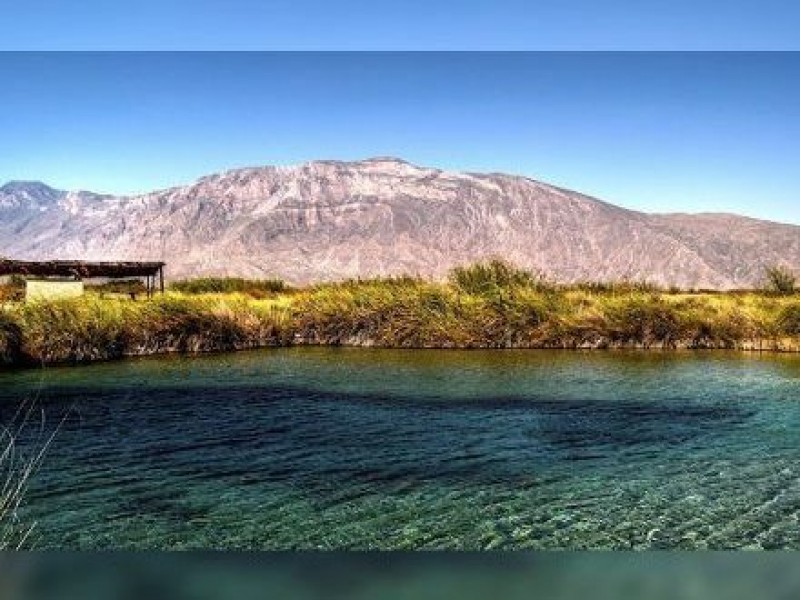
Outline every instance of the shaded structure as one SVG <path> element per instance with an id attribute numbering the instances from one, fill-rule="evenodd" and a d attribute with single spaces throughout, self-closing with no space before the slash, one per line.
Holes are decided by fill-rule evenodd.
<path id="1" fill-rule="evenodd" d="M 164 262 L 102 262 L 59 260 L 49 261 L 27 261 L 4 259 L 0 259 L 0 276 L 7 276 L 16 275 L 26 277 L 49 278 L 64 278 L 79 281 L 86 279 L 101 279 L 144 278 L 148 297 L 157 289 L 164 293 Z"/>

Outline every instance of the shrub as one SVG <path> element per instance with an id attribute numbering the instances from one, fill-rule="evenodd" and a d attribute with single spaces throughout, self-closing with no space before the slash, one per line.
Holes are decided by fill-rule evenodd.
<path id="1" fill-rule="evenodd" d="M 635 296 L 610 305 L 607 310 L 606 315 L 610 338 L 614 341 L 639 343 L 648 346 L 654 343 L 672 344 L 680 339 L 683 329 L 678 313 L 674 307 L 664 302 L 660 296 Z"/>
<path id="2" fill-rule="evenodd" d="M 637 293 L 656 293 L 662 291 L 659 286 L 650 282 L 642 280 L 623 279 L 618 281 L 582 281 L 569 286 L 569 288 L 599 295 L 604 294 L 621 295 Z"/>
<path id="3" fill-rule="evenodd" d="M 88 289 L 98 292 L 102 294 L 106 293 L 117 294 L 126 294 L 137 295 L 146 293 L 146 287 L 143 281 L 139 279 L 122 279 L 109 281 L 105 283 L 87 286 Z"/>
<path id="4" fill-rule="evenodd" d="M 366 338 L 379 345 L 419 346 L 427 335 L 436 340 L 441 334 L 431 330 L 431 326 L 437 323 L 444 324 L 454 303 L 446 297 L 444 289 L 433 284 L 426 284 L 410 279 L 395 280 L 377 280 L 361 282 L 349 281 L 321 286 L 301 295 L 294 304 L 294 319 L 301 337 L 317 343 L 340 344 L 356 338 Z"/>
<path id="5" fill-rule="evenodd" d="M 24 300 L 25 290 L 25 279 L 16 275 L 11 275 L 6 282 L 7 283 L 0 284 L 0 304 L 7 302 L 18 302 Z"/>
<path id="6" fill-rule="evenodd" d="M 225 295 L 218 290 L 244 287 L 229 280 L 206 280 L 189 289 L 206 291 L 203 295 L 165 294 L 144 302 L 103 299 L 94 294 L 71 300 L 52 300 L 0 308 L 0 361 L 13 362 L 23 359 L 45 363 L 108 359 L 128 355 L 178 351 L 193 352 L 293 344 L 297 335 L 304 343 L 373 345 L 396 347 L 605 347 L 629 344 L 648 346 L 732 347 L 767 336 L 800 335 L 800 302 L 757 293 L 676 295 L 640 291 L 648 287 L 635 284 L 579 284 L 567 287 L 548 286 L 536 275 L 498 261 L 454 269 L 447 284 L 406 277 L 348 281 L 318 285 L 275 298 L 255 300 L 240 293 Z"/>
<path id="7" fill-rule="evenodd" d="M 800 304 L 792 304 L 784 307 L 780 312 L 777 318 L 777 325 L 780 332 L 789 335 L 800 335 Z"/>
<path id="8" fill-rule="evenodd" d="M 258 298 L 268 295 L 288 291 L 285 282 L 279 279 L 262 279 L 227 278 L 207 277 L 173 282 L 169 287 L 173 290 L 188 294 L 227 293 L 243 293 Z"/>
<path id="9" fill-rule="evenodd" d="M 456 288 L 465 293 L 476 295 L 494 295 L 505 290 L 511 290 L 515 288 L 542 288 L 546 285 L 542 275 L 521 269 L 501 260 L 496 259 L 488 262 L 478 263 L 468 266 L 454 268 L 449 275 L 449 282 Z"/>
<path id="10" fill-rule="evenodd" d="M 127 322 L 122 342 L 126 353 L 149 353 L 163 351 L 197 352 L 238 349 L 263 345 L 272 345 L 287 342 L 290 336 L 282 311 L 265 309 L 260 311 L 245 302 L 198 298 L 185 298 L 164 296 L 140 305 L 137 318 Z"/>
<path id="11" fill-rule="evenodd" d="M 473 336 L 480 340 L 481 346 L 497 346 L 501 347 L 530 345 L 536 337 L 539 329 L 555 312 L 551 298 L 532 290 L 524 290 L 513 294 L 489 298 L 484 300 L 473 329 Z"/>
<path id="12" fill-rule="evenodd" d="M 357 341 L 383 346 L 414 347 L 501 347 L 530 344 L 538 327 L 548 316 L 548 301 L 545 294 L 527 288 L 517 289 L 513 293 L 492 295 L 460 294 L 450 286 L 424 282 L 412 279 L 397 280 L 378 280 L 324 285 L 295 297 L 294 308 L 295 325 L 302 338 L 313 343 L 340 344 Z"/>
<path id="13" fill-rule="evenodd" d="M 127 314 L 126 307 L 129 303 L 102 300 L 98 298 L 84 297 L 73 299 L 57 299 L 26 304 L 20 307 L 17 317 L 24 334 L 21 351 L 25 355 L 38 362 L 47 363 L 101 360 L 122 356 L 121 337 Z"/>
<path id="14" fill-rule="evenodd" d="M 735 348 L 743 341 L 753 339 L 765 333 L 758 322 L 746 311 L 740 307 L 732 306 L 727 303 L 717 304 L 695 298 L 691 298 L 675 306 L 680 315 L 684 330 L 683 335 L 692 347 L 699 348 Z"/>
<path id="15" fill-rule="evenodd" d="M 0 309 L 0 364 L 5 363 L 13 363 L 18 361 L 20 353 L 20 348 L 22 341 L 22 331 L 19 325 L 11 315 Z"/>
<path id="16" fill-rule="evenodd" d="M 20 327 L 18 357 L 41 363 L 70 363 L 94 360 L 105 360 L 131 355 L 164 352 L 195 352 L 236 349 L 289 343 L 293 336 L 288 309 L 222 297 L 174 297 L 167 294 L 142 303 L 87 296 L 75 299 L 45 301 L 22 305 L 16 312 L 14 323 Z M 14 330 L 0 322 L 0 350 L 2 350 L 3 332 L 10 331 L 9 339 L 14 340 Z"/>
<path id="17" fill-rule="evenodd" d="M 766 280 L 765 285 L 766 291 L 782 295 L 788 295 L 793 294 L 796 290 L 797 279 L 794 273 L 784 266 L 771 266 L 766 268 L 765 275 Z"/>

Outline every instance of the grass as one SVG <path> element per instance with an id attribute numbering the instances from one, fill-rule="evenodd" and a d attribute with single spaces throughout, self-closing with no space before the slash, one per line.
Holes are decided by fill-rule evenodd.
<path id="1" fill-rule="evenodd" d="M 113 280 L 100 284 L 86 285 L 87 291 L 98 293 L 102 295 L 109 294 L 137 295 L 144 295 L 147 291 L 144 282 L 140 279 L 122 279 L 120 280 Z"/>
<path id="2" fill-rule="evenodd" d="M 6 363 L 72 363 L 114 359 L 132 355 L 157 354 L 167 352 L 197 352 L 221 350 L 233 350 L 287 343 L 289 311 L 278 303 L 260 302 L 241 295 L 213 296 L 187 296 L 168 294 L 136 302 L 130 300 L 89 295 L 76 299 L 45 301 L 15 305 L 0 312 L 0 357 L 4 357 Z"/>
<path id="3" fill-rule="evenodd" d="M 260 280 L 237 278 L 223 278 L 207 277 L 188 280 L 176 281 L 170 285 L 170 289 L 187 294 L 224 294 L 239 293 L 248 295 L 255 298 L 263 298 L 279 293 L 288 291 L 288 286 L 280 279 L 268 279 Z"/>
<path id="4" fill-rule="evenodd" d="M 79 299 L 32 303 L 6 302 L 0 313 L 0 359 L 7 364 L 80 362 L 166 352 L 199 352 L 297 344 L 360 345 L 408 348 L 704 348 L 800 350 L 800 295 L 767 291 L 739 291 L 731 293 L 666 290 L 642 282 L 588 283 L 560 286 L 498 260 L 453 270 L 446 282 L 437 282 L 408 277 L 347 281 L 289 290 L 281 282 L 207 279 L 173 284 L 166 295 L 140 301 L 89 294 Z"/>
<path id="5" fill-rule="evenodd" d="M 10 276 L 6 282 L 0 284 L 0 305 L 10 302 L 20 301 L 24 299 L 24 294 L 25 284 L 24 279 L 18 276 Z"/>
<path id="6" fill-rule="evenodd" d="M 38 469 L 59 428 L 60 424 L 50 431 L 45 425 L 43 412 L 37 413 L 35 403 L 26 399 L 6 421 L 0 421 L 0 551 L 26 549 L 32 546 L 32 534 L 37 524 L 20 516 L 20 509 L 32 478 Z M 40 415 L 38 424 L 36 420 L 36 414 Z M 24 436 L 26 444 L 20 441 Z"/>

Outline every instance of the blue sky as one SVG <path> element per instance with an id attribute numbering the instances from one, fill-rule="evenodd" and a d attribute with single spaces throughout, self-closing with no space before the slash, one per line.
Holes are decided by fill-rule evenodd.
<path id="1" fill-rule="evenodd" d="M 189 182 L 205 174 L 239 166 L 292 163 L 318 158 L 352 159 L 391 154 L 417 163 L 445 168 L 519 173 L 578 190 L 627 207 L 651 211 L 729 211 L 800 224 L 800 53 L 217 53 L 0 53 L 0 76 L 5 83 L 0 102 L 0 180 L 37 179 L 58 187 L 120 193 L 139 192 Z"/>
<path id="2" fill-rule="evenodd" d="M 471 50 L 504 49 L 528 50 L 583 49 L 626 50 L 755 49 L 800 49 L 800 2 L 791 0 L 329 0 L 0 0 L 0 19 L 3 23 L 0 49 L 250 49 L 321 49 L 467 49 Z"/>

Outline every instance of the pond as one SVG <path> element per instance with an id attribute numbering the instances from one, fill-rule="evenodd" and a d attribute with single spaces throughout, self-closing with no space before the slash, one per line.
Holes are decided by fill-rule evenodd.
<path id="1" fill-rule="evenodd" d="M 22 518 L 37 523 L 34 537 L 38 548 L 86 549 L 105 548 L 369 549 L 800 548 L 800 356 L 714 352 L 463 351 L 291 348 L 194 357 L 173 356 L 93 365 L 0 373 L 0 415 L 7 421 L 21 402 L 32 402 L 45 418 L 45 433 L 62 422 L 26 497 Z M 42 441 L 38 414 L 21 437 L 29 450 Z"/>

